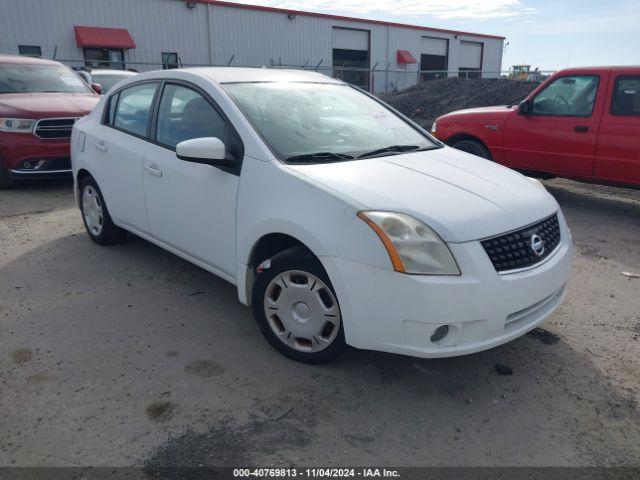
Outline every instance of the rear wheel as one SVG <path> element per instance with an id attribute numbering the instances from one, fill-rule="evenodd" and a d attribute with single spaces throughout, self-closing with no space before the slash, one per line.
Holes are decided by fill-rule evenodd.
<path id="1" fill-rule="evenodd" d="M 456 141 L 451 144 L 452 147 L 465 152 L 484 158 L 489 160 L 493 160 L 491 154 L 487 148 L 480 142 L 476 140 L 470 139 L 465 139 Z"/>
<path id="2" fill-rule="evenodd" d="M 306 363 L 320 363 L 332 360 L 346 349 L 341 313 L 336 296 L 330 281 L 319 260 L 303 247 L 294 247 L 279 253 L 258 269 L 252 299 L 254 315 L 263 334 L 273 347 L 289 358 Z"/>
<path id="3" fill-rule="evenodd" d="M 1 159 L 0 161 L 0 189 L 7 189 L 13 187 L 15 183 L 10 177 L 8 172 Z"/>
<path id="4" fill-rule="evenodd" d="M 96 243 L 103 246 L 121 243 L 126 239 L 126 231 L 117 226 L 113 223 L 106 205 L 100 190 L 93 178 L 87 177 L 82 181 L 80 189 L 81 209 L 82 215 L 86 230 L 91 239 Z"/>

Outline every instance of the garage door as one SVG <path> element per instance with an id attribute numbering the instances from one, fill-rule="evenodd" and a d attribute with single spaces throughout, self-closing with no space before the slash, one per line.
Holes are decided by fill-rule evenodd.
<path id="1" fill-rule="evenodd" d="M 460 41 L 460 48 L 459 76 L 470 78 L 477 78 L 481 76 L 483 52 L 483 44 L 479 42 Z"/>
<path id="2" fill-rule="evenodd" d="M 480 69 L 482 66 L 482 58 L 483 44 L 478 42 L 474 42 L 460 41 L 460 68 L 471 68 Z"/>
<path id="3" fill-rule="evenodd" d="M 448 44 L 448 40 L 439 38 L 427 37 L 422 37 L 422 54 L 442 56 L 447 56 Z"/>
<path id="4" fill-rule="evenodd" d="M 332 33 L 332 48 L 335 49 L 353 50 L 360 51 L 369 51 L 369 30 L 362 30 L 334 27 Z"/>
<path id="5" fill-rule="evenodd" d="M 429 37 L 422 37 L 421 42 L 421 63 L 420 68 L 422 81 L 427 80 L 446 77 L 448 66 L 448 39 Z"/>
<path id="6" fill-rule="evenodd" d="M 338 78 L 367 90 L 369 89 L 370 77 L 368 70 L 370 66 L 369 43 L 370 31 L 364 30 L 333 27 L 332 32 L 333 65 L 334 69 L 334 77 Z"/>

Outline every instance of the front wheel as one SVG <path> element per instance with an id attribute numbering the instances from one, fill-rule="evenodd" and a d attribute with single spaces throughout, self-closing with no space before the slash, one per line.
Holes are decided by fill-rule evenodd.
<path id="1" fill-rule="evenodd" d="M 257 276 L 253 291 L 253 313 L 263 334 L 272 346 L 287 357 L 306 363 L 320 363 L 329 361 L 335 358 L 346 349 L 341 312 L 336 296 L 330 281 L 319 260 L 304 248 L 294 247 L 277 254 L 257 269 Z"/>
<path id="2" fill-rule="evenodd" d="M 481 157 L 489 160 L 493 160 L 491 154 L 487 148 L 480 142 L 476 140 L 470 139 L 466 139 L 457 141 L 451 144 L 452 147 L 459 150 Z"/>

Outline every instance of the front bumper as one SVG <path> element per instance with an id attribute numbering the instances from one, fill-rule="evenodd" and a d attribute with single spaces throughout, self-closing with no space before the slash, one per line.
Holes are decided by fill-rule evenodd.
<path id="1" fill-rule="evenodd" d="M 497 273 L 479 241 L 449 245 L 462 271 L 462 276 L 436 276 L 408 275 L 333 257 L 323 257 L 323 262 L 336 291 L 342 312 L 347 343 L 355 347 L 427 358 L 447 357 L 468 354 L 492 348 L 519 337 L 544 322 L 562 302 L 570 275 L 573 249 L 570 233 L 563 217 L 559 215 L 562 240 L 554 254 L 541 263 L 527 270 L 502 275 Z M 445 338 L 434 343 L 431 338 L 437 328 L 443 325 L 449 326 L 449 332 Z"/>
<path id="2" fill-rule="evenodd" d="M 11 179 L 16 180 L 31 179 L 71 178 L 72 174 L 70 158 L 70 139 L 42 139 L 30 134 L 1 132 L 0 137 L 0 161 L 8 172 Z"/>

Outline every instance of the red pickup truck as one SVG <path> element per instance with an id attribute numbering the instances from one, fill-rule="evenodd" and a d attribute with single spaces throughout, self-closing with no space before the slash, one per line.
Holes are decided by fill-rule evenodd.
<path id="1" fill-rule="evenodd" d="M 0 55 L 0 189 L 12 186 L 16 181 L 24 179 L 45 179 L 63 176 L 71 178 L 70 143 L 71 131 L 74 123 L 78 118 L 88 114 L 101 98 L 75 72 L 60 63 L 49 60 L 16 56 Z"/>
<path id="2" fill-rule="evenodd" d="M 439 117 L 432 127 L 432 133 L 440 140 L 458 149 L 492 160 L 509 167 L 544 177 L 558 176 L 583 181 L 640 188 L 640 67 L 597 67 L 566 69 L 555 74 L 540 85 L 517 106 L 501 106 L 461 110 Z"/>

